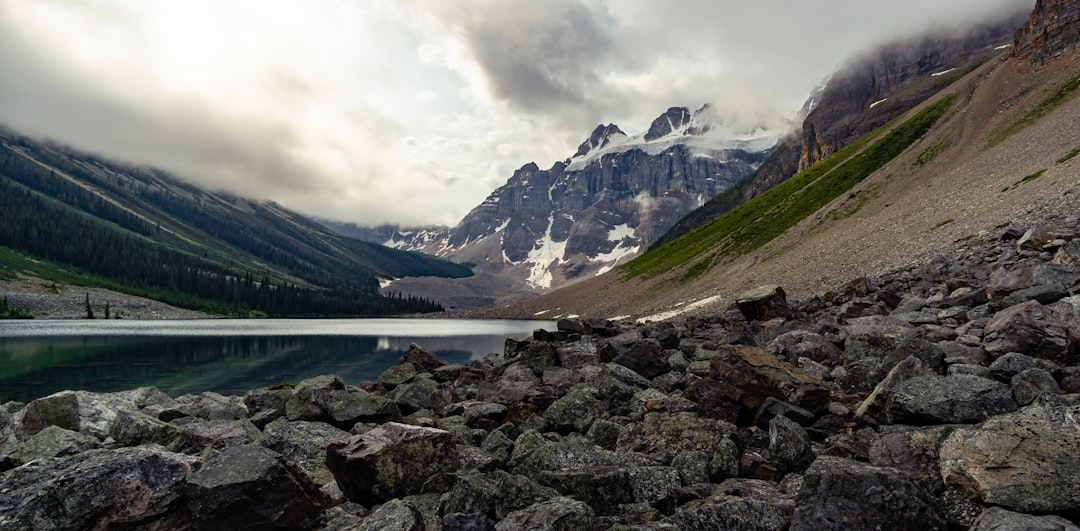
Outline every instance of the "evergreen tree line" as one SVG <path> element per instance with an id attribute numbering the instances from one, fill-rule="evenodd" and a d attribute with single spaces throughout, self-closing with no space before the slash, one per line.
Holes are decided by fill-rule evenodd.
<path id="1" fill-rule="evenodd" d="M 384 315 L 438 311 L 442 309 L 437 303 L 421 298 L 386 298 L 356 289 L 319 289 L 280 281 L 275 283 L 267 276 L 256 282 L 251 273 L 239 273 L 194 255 L 167 246 L 140 235 L 125 231 L 43 197 L 8 179 L 0 177 L 0 212 L 4 212 L 4 222 L 0 224 L 0 244 L 36 257 L 78 268 L 86 272 L 117 281 L 137 289 L 141 293 L 182 307 L 233 315 L 244 315 L 257 312 L 272 316 L 331 316 Z"/>

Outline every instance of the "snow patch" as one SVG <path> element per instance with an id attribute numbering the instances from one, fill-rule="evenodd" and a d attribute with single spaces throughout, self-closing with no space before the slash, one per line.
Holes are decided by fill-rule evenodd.
<path id="1" fill-rule="evenodd" d="M 545 314 L 549 312 L 551 310 L 544 310 L 534 313 L 534 316 L 540 316 Z"/>
<path id="2" fill-rule="evenodd" d="M 719 295 L 718 295 L 692 302 L 688 304 L 680 303 L 677 308 L 669 311 L 657 313 L 652 315 L 640 318 L 635 322 L 639 324 L 649 321 L 663 321 L 671 319 L 680 315 L 703 307 L 722 299 Z"/>
<path id="3" fill-rule="evenodd" d="M 380 289 L 384 289 L 388 287 L 393 283 L 394 279 L 379 279 L 378 282 L 379 280 Z"/>
<path id="4" fill-rule="evenodd" d="M 634 237 L 636 234 L 636 229 L 631 228 L 629 225 L 624 223 L 616 226 L 611 229 L 608 234 L 608 241 L 619 242 L 628 237 Z"/>
<path id="5" fill-rule="evenodd" d="M 954 68 L 950 68 L 946 70 L 931 74 L 931 77 L 936 77 L 947 74 L 947 73 L 951 72 L 956 69 L 955 66 Z"/>
<path id="6" fill-rule="evenodd" d="M 530 264 L 527 282 L 535 288 L 550 288 L 553 280 L 552 268 L 556 267 L 564 258 L 567 241 L 558 242 L 552 241 L 551 232 L 555 214 L 549 215 L 548 226 L 543 237 L 539 240 L 534 248 L 523 262 Z"/>
<path id="7" fill-rule="evenodd" d="M 995 51 L 1004 49 L 1009 48 L 1013 45 L 1011 44 L 1004 44 L 1000 46 L 994 48 Z"/>
<path id="8" fill-rule="evenodd" d="M 878 105 L 888 100 L 888 98 L 884 98 L 882 99 L 874 102 L 870 104 L 869 108 L 873 108 Z"/>

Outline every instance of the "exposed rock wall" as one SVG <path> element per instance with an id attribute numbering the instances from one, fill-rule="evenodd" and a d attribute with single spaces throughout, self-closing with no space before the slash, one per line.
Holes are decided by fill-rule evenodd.
<path id="1" fill-rule="evenodd" d="M 1076 48 L 1080 45 L 1080 3 L 1073 0 L 1037 0 L 1034 10 L 1030 18 L 1015 34 L 1013 44 L 1013 52 L 1016 57 L 1037 64 Z"/>

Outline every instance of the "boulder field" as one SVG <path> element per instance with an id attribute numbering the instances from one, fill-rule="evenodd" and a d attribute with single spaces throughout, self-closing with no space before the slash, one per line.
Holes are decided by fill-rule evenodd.
<path id="1" fill-rule="evenodd" d="M 414 345 L 374 382 L 346 382 L 332 374 L 230 397 L 211 393 L 171 397 L 152 387 L 114 393 L 71 391 L 0 407 L 0 529 L 331 529 L 336 530 L 757 529 L 1080 529 L 1080 229 L 1072 217 L 1059 226 L 1005 227 L 958 242 L 959 250 L 928 263 L 857 280 L 814 298 L 788 302 L 782 288 L 770 285 L 744 293 L 725 313 L 673 322 L 628 324 L 586 319 L 560 320 L 556 331 L 537 331 L 531 338 L 506 340 L 505 351 L 456 366 Z"/>

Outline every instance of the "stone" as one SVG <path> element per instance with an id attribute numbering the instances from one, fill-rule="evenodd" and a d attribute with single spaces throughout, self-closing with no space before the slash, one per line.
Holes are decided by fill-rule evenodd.
<path id="1" fill-rule="evenodd" d="M 995 358 L 1006 353 L 1015 352 L 1049 360 L 1061 365 L 1069 365 L 1073 356 L 1073 349 L 1069 329 L 1041 304 L 1036 301 L 1029 301 L 1003 310 L 995 314 L 986 325 L 984 340 L 984 348 Z"/>
<path id="2" fill-rule="evenodd" d="M 914 377 L 898 384 L 890 394 L 886 408 L 889 423 L 919 424 L 976 423 L 993 416 L 1017 411 L 1018 407 L 1008 386 L 994 380 L 968 375 L 958 375 L 948 376 L 931 375 Z"/>
<path id="3" fill-rule="evenodd" d="M 18 426 L 17 435 L 21 438 L 32 436 L 46 426 L 51 425 L 92 435 L 103 441 L 108 437 L 117 413 L 122 410 L 137 411 L 143 405 L 151 403 L 159 403 L 167 399 L 158 389 L 151 387 L 122 392 L 110 393 L 93 393 L 85 391 L 64 391 L 32 401 L 14 416 Z"/>
<path id="4" fill-rule="evenodd" d="M 940 475 L 938 454 L 942 443 L 955 430 L 957 426 L 933 426 L 924 428 L 902 427 L 879 434 L 870 446 L 868 455 L 870 464 L 880 467 L 890 467 L 908 472 L 911 476 L 930 492 L 935 493 L 945 487 Z"/>
<path id="5" fill-rule="evenodd" d="M 1014 512 L 998 507 L 989 507 L 984 510 L 972 524 L 968 531 L 1008 531 L 1012 530 L 1039 531 L 1080 531 L 1080 527 L 1059 516 L 1053 515 L 1038 516 Z"/>
<path id="6" fill-rule="evenodd" d="M 105 528 L 174 529 L 187 528 L 191 525 L 182 488 L 193 469 L 199 463 L 198 459 L 170 452 L 158 445 L 108 450 L 90 450 L 65 459 L 39 461 L 5 473 L 0 479 L 0 528 L 16 531 L 29 531 L 41 529 L 82 529 Z"/>
<path id="7" fill-rule="evenodd" d="M 1080 427 L 1075 420 L 1080 417 L 1080 405 L 1066 406 L 1038 400 L 1033 404 L 1015 413 L 993 417 L 974 427 L 958 429 L 947 438 L 940 449 L 940 473 L 945 482 L 962 488 L 969 497 L 976 498 L 987 504 L 999 505 L 1019 512 L 1056 512 L 1080 508 L 1080 462 Z"/>
<path id="8" fill-rule="evenodd" d="M 613 362 L 626 367 L 632 370 L 647 379 L 652 379 L 671 370 L 668 360 L 670 353 L 663 348 L 659 341 L 653 338 L 648 338 L 633 342 L 622 349 L 613 358 Z"/>
<path id="9" fill-rule="evenodd" d="M 702 483 L 709 483 L 710 479 L 710 472 L 709 467 L 711 459 L 711 455 L 701 451 L 693 450 L 688 450 L 679 453 L 671 460 L 671 465 L 678 473 L 683 486 L 687 486 Z"/>
<path id="10" fill-rule="evenodd" d="M 34 460 L 75 455 L 88 450 L 101 447 L 101 441 L 90 435 L 65 429 L 54 425 L 49 425 L 22 443 L 11 454 L 11 458 L 20 463 L 26 463 Z"/>
<path id="11" fill-rule="evenodd" d="M 217 393 L 205 392 L 197 395 L 186 395 L 176 399 L 179 409 L 189 416 L 211 421 L 224 420 L 235 420 L 247 418 L 249 413 L 242 399 L 237 397 L 226 397 Z"/>
<path id="12" fill-rule="evenodd" d="M 858 461 L 822 455 L 805 472 L 803 485 L 797 494 L 790 529 L 794 531 L 828 529 L 904 529 L 945 530 L 948 522 L 933 507 L 931 496 L 907 475 L 892 468 L 878 467 Z"/>
<path id="13" fill-rule="evenodd" d="M 372 423 L 399 422 L 403 418 L 401 410 L 393 400 L 384 396 L 359 389 L 352 388 L 330 391 L 322 402 L 322 407 L 326 417 L 300 420 L 322 420 L 343 429 L 350 429 L 357 423 Z"/>
<path id="14" fill-rule="evenodd" d="M 791 317 L 791 310 L 786 299 L 786 294 L 782 287 L 774 285 L 766 285 L 742 293 L 737 297 L 736 306 L 749 321 L 765 321 L 776 317 L 787 318 Z"/>
<path id="15" fill-rule="evenodd" d="M 738 345 L 727 345 L 718 350 L 719 356 L 713 359 L 710 367 L 712 376 L 720 382 L 728 398 L 738 402 L 751 411 L 757 410 L 767 397 L 773 397 L 811 411 L 818 411 L 828 402 L 829 392 L 824 381 L 797 369 L 769 354 L 763 348 Z"/>
<path id="16" fill-rule="evenodd" d="M 209 460 L 188 478 L 185 490 L 193 523 L 196 528 L 236 529 L 241 528 L 312 528 L 318 525 L 326 503 L 318 487 L 290 461 L 269 449 L 253 445 L 227 448 L 218 456 Z"/>
<path id="17" fill-rule="evenodd" d="M 933 374 L 932 370 L 921 360 L 913 356 L 909 357 L 897 364 L 860 404 L 855 411 L 855 417 L 860 420 L 874 424 L 881 424 L 890 422 L 887 412 L 889 400 L 894 389 L 905 381 L 918 377 L 925 377 Z"/>
<path id="18" fill-rule="evenodd" d="M 496 524 L 484 515 L 479 513 L 451 513 L 445 515 L 442 520 L 440 529 L 458 531 L 494 531 Z"/>
<path id="19" fill-rule="evenodd" d="M 838 358 L 840 350 L 837 346 L 823 336 L 814 332 L 806 330 L 796 330 L 779 335 L 766 346 L 766 350 L 771 354 L 793 364 L 803 357 L 819 362 L 835 362 Z"/>
<path id="20" fill-rule="evenodd" d="M 790 524 L 795 507 L 794 497 L 780 492 L 775 483 L 759 480 L 728 480 L 716 487 L 716 492 L 705 498 L 687 503 L 678 508 L 670 520 L 681 529 L 735 529 L 753 531 L 779 531 L 787 529 Z"/>
<path id="21" fill-rule="evenodd" d="M 681 486 L 680 474 L 673 468 L 666 466 L 642 466 L 628 463 L 543 470 L 539 471 L 539 482 L 554 489 L 562 494 L 587 503 L 597 514 L 606 516 L 620 514 L 625 506 L 640 503 L 656 504 L 670 497 L 672 492 Z"/>
<path id="22" fill-rule="evenodd" d="M 809 435 L 801 425 L 783 416 L 773 417 L 769 424 L 769 449 L 770 459 L 781 474 L 789 472 L 798 472 L 806 469 L 816 457 L 811 447 Z"/>
<path id="23" fill-rule="evenodd" d="M 544 418 L 553 429 L 565 433 L 575 431 L 581 433 L 586 433 L 594 421 L 606 416 L 606 409 L 603 402 L 599 401 L 597 388 L 589 386 L 577 386 L 564 396 L 552 403 L 544 413 Z"/>
<path id="24" fill-rule="evenodd" d="M 443 430 L 413 426 L 390 422 L 361 435 L 354 436 L 343 442 L 332 443 L 327 447 L 326 463 L 342 491 L 351 501 L 371 506 L 393 498 L 429 492 L 446 492 L 452 484 L 451 474 L 460 468 L 456 445 L 451 434 Z"/>
<path id="25" fill-rule="evenodd" d="M 411 363 L 407 362 L 403 362 L 387 368 L 378 378 L 377 383 L 387 389 L 392 389 L 411 380 L 421 372 Z"/>
<path id="26" fill-rule="evenodd" d="M 637 392 L 650 387 L 650 382 L 639 374 L 621 365 L 614 363 L 604 363 L 594 385 L 599 392 L 599 397 L 604 403 L 611 415 L 629 414 L 630 408 L 629 402 Z"/>
<path id="27" fill-rule="evenodd" d="M 657 413 L 646 414 L 642 422 L 630 423 L 623 427 L 619 435 L 616 448 L 619 453 L 633 452 L 651 456 L 663 464 L 668 464 L 679 454 L 686 451 L 698 451 L 710 456 L 726 451 L 723 441 L 728 440 L 738 443 L 738 430 L 735 425 L 723 421 L 699 417 L 692 413 L 680 413 L 672 415 Z"/>
<path id="28" fill-rule="evenodd" d="M 1038 368 L 1049 371 L 1057 370 L 1056 364 L 1048 361 L 1013 352 L 1014 353 L 1007 353 L 999 357 L 990 364 L 988 369 L 991 377 L 1001 382 L 1010 383 L 1014 376 L 1026 370 Z"/>
<path id="29" fill-rule="evenodd" d="M 560 366 L 570 369 L 579 369 L 586 366 L 595 366 L 600 364 L 600 357 L 597 351 L 597 346 L 594 340 L 583 340 L 558 346 L 557 354 Z"/>
<path id="30" fill-rule="evenodd" d="M 1053 286 L 1066 292 L 1080 279 L 1080 267 L 1069 265 L 1063 265 L 1042 263 L 1020 265 L 1014 268 L 1004 268 L 994 271 L 989 280 L 988 288 L 995 298 L 1002 298 L 1006 295 L 1014 292 L 1039 286 Z"/>
<path id="31" fill-rule="evenodd" d="M 767 397 L 762 403 L 754 415 L 753 425 L 766 429 L 769 427 L 769 423 L 774 417 L 782 416 L 792 420 L 804 426 L 808 426 L 814 422 L 815 417 L 813 413 L 807 410 L 787 403 L 771 397 Z"/>
<path id="32" fill-rule="evenodd" d="M 354 529 L 358 531 L 423 531 L 425 527 L 422 516 L 415 506 L 402 499 L 393 499 L 374 508 L 371 513 L 362 519 Z"/>
<path id="33" fill-rule="evenodd" d="M 449 365 L 448 361 L 435 354 L 426 351 L 419 345 L 412 342 L 400 360 L 401 364 L 408 363 L 422 371 L 433 373 L 442 367 Z"/>
<path id="34" fill-rule="evenodd" d="M 334 375 L 321 375 L 301 381 L 293 390 L 292 395 L 288 398 L 285 408 L 286 416 L 290 421 L 301 420 L 326 422 L 330 420 L 330 416 L 326 406 L 331 391 L 345 390 L 345 383 L 341 378 Z"/>
<path id="35" fill-rule="evenodd" d="M 335 480 L 326 463 L 326 448 L 331 444 L 345 441 L 351 437 L 349 433 L 325 423 L 305 421 L 275 423 L 268 426 L 259 444 L 278 453 L 295 463 L 311 481 L 317 485 L 322 485 Z"/>
<path id="36" fill-rule="evenodd" d="M 439 384 L 434 380 L 429 378 L 417 378 L 413 381 L 397 386 L 393 392 L 393 402 L 403 414 L 409 414 L 421 410 L 441 411 L 446 404 L 446 400 L 440 392 Z"/>
<path id="37" fill-rule="evenodd" d="M 117 412 L 115 420 L 110 429 L 110 436 L 119 443 L 126 446 L 136 446 L 144 444 L 157 444 L 168 446 L 179 437 L 181 430 L 173 425 L 137 411 L 122 410 Z"/>
<path id="38" fill-rule="evenodd" d="M 1010 383 L 1011 392 L 1015 401 L 1021 406 L 1027 406 L 1044 393 L 1059 393 L 1060 389 L 1052 375 L 1040 368 L 1032 368 L 1023 371 L 1013 376 Z"/>
<path id="39" fill-rule="evenodd" d="M 494 527 L 498 531 L 575 531 L 595 528 L 595 516 L 592 508 L 583 502 L 570 498 L 559 496 L 531 505 L 525 508 L 511 513 Z"/>
<path id="40" fill-rule="evenodd" d="M 221 450 L 231 447 L 246 445 L 256 441 L 262 434 L 247 418 L 242 420 L 217 420 L 213 421 L 197 420 L 183 425 L 171 448 L 175 451 L 187 454 L 198 454 L 208 449 Z"/>
<path id="41" fill-rule="evenodd" d="M 502 470 L 498 470 L 488 473 L 461 474 L 453 486 L 442 498 L 440 510 L 443 514 L 480 514 L 491 520 L 503 520 L 510 513 L 527 507 L 535 503 L 551 499 L 559 494 L 554 489 L 540 485 L 528 477 L 512 474 Z"/>
<path id="42" fill-rule="evenodd" d="M 286 413 L 286 404 L 293 392 L 291 388 L 285 388 L 269 389 L 265 388 L 249 390 L 244 394 L 243 401 L 249 413 L 249 417 L 256 426 L 261 429 L 274 420 L 284 417 Z"/>

